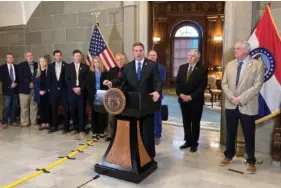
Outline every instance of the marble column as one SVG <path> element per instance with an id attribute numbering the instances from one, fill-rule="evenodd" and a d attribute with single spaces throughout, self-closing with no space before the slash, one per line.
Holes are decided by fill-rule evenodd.
<path id="1" fill-rule="evenodd" d="M 251 34 L 252 24 L 252 2 L 246 2 L 225 1 L 225 14 L 224 31 L 223 54 L 223 70 L 228 62 L 234 59 L 233 49 L 236 41 L 241 40 L 248 40 Z M 225 96 L 223 96 L 222 101 L 221 127 L 221 144 L 225 144 L 226 129 L 225 114 L 225 105 L 224 107 Z M 240 125 L 237 137 L 237 156 L 244 156 L 244 139 Z"/>
<path id="2" fill-rule="evenodd" d="M 137 19 L 138 17 L 137 12 L 137 8 L 138 2 L 132 1 L 125 1 L 123 2 L 124 16 L 124 25 L 123 32 L 124 40 L 123 38 L 124 44 L 124 53 L 127 60 L 127 61 L 131 61 L 133 59 L 132 52 L 132 47 L 133 43 L 137 41 L 138 38 L 137 33 Z"/>
<path id="3" fill-rule="evenodd" d="M 2 111 L 3 113 L 3 100 L 2 87 L 2 82 L 0 82 L 0 120 L 2 121 L 3 116 Z"/>
<path id="4" fill-rule="evenodd" d="M 137 25 L 138 41 L 142 42 L 144 45 L 146 53 L 147 53 L 149 49 L 148 48 L 148 10 L 149 4 L 148 6 L 148 1 L 139 1 L 138 4 L 138 20 Z"/>

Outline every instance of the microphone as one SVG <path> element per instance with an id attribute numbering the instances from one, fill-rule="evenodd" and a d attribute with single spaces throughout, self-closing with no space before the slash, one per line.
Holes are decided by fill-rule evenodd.
<path id="1" fill-rule="evenodd" d="M 126 76 L 125 78 L 121 84 L 119 88 L 121 90 L 122 90 L 124 85 L 127 80 Z"/>

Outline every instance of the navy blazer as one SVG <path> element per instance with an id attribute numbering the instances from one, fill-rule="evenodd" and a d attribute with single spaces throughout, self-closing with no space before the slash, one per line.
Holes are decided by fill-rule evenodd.
<path id="1" fill-rule="evenodd" d="M 162 84 L 159 71 L 156 63 L 152 61 L 145 58 L 144 63 L 142 68 L 141 77 L 140 81 L 137 80 L 137 75 L 136 71 L 135 60 L 132 61 L 125 66 L 122 73 L 120 77 L 117 77 L 111 80 L 112 83 L 114 87 L 124 85 L 122 88 L 125 86 L 125 87 L 127 91 L 145 93 L 150 93 L 156 91 L 160 94 L 161 94 L 162 90 Z"/>
<path id="2" fill-rule="evenodd" d="M 40 103 L 40 99 L 41 95 L 40 96 L 40 91 L 45 91 L 46 93 L 45 95 L 49 94 L 48 93 L 47 83 L 45 81 L 44 84 L 45 82 L 44 86 L 45 84 L 44 88 L 40 88 L 43 86 L 40 83 L 42 82 L 41 79 L 43 76 L 46 77 L 48 77 L 47 75 L 48 74 L 48 70 L 47 69 L 47 73 L 46 75 L 44 75 L 42 74 L 40 77 L 36 77 L 34 81 L 34 89 L 35 93 L 34 96 L 34 100 L 36 103 Z M 44 79 L 47 80 L 47 78 Z"/>
<path id="3" fill-rule="evenodd" d="M 158 68 L 160 75 L 163 86 L 164 86 L 164 85 L 166 81 L 166 70 L 165 66 L 161 65 L 163 64 L 157 63 Z M 163 97 L 163 93 L 161 93 L 161 99 L 165 98 Z"/>
<path id="4" fill-rule="evenodd" d="M 59 80 L 57 80 L 56 75 L 56 69 L 55 71 L 56 62 L 53 62 L 53 63 L 49 65 L 48 70 L 47 84 L 48 90 L 50 93 L 51 97 L 58 96 L 66 96 L 67 92 L 67 84 L 65 79 L 65 75 L 68 64 L 66 62 L 62 61 L 62 64 L 60 76 Z"/>
<path id="5" fill-rule="evenodd" d="M 14 88 L 11 88 L 11 86 L 12 82 L 10 77 L 8 68 L 7 64 L 5 64 L 0 67 L 0 79 L 2 83 L 2 89 L 3 95 L 7 95 L 9 96 L 15 94 L 17 94 L 18 86 Z M 15 74 L 15 83 L 18 83 L 18 66 L 14 64 Z"/>
<path id="6" fill-rule="evenodd" d="M 30 94 L 31 90 L 29 87 L 30 83 L 33 82 L 34 82 L 37 72 L 38 64 L 37 62 L 33 62 L 34 64 L 34 74 L 32 74 L 28 63 L 27 61 L 20 63 L 19 67 L 18 68 L 18 75 L 19 81 L 18 92 L 24 94 Z"/>
<path id="7" fill-rule="evenodd" d="M 69 96 L 72 97 L 76 95 L 73 91 L 72 89 L 75 87 L 80 87 L 81 91 L 82 96 L 83 95 L 86 87 L 86 83 L 87 77 L 89 70 L 89 66 L 85 64 L 81 63 L 80 62 L 79 75 L 79 86 L 76 86 L 76 76 L 75 65 L 76 64 L 72 63 L 68 65 L 67 68 L 65 75 L 65 79 L 67 83 L 68 91 Z M 70 99 L 71 101 L 71 98 Z"/>

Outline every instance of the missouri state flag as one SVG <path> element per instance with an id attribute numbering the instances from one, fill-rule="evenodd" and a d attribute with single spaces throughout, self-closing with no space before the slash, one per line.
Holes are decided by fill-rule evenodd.
<path id="1" fill-rule="evenodd" d="M 258 59 L 264 62 L 265 68 L 265 76 L 264 83 L 261 90 L 259 94 L 259 113 L 256 120 L 257 123 L 261 122 L 270 118 L 280 113 L 281 95 L 281 39 L 271 13 L 269 4 L 265 6 L 265 11 L 253 33 L 249 40 L 251 46 L 251 50 L 250 55 L 254 58 Z"/>

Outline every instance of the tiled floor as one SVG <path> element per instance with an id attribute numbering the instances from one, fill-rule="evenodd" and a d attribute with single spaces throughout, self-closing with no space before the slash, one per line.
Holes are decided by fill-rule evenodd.
<path id="1" fill-rule="evenodd" d="M 281 182 L 281 168 L 271 164 L 268 156 L 257 154 L 258 158 L 265 161 L 262 165 L 258 167 L 258 171 L 256 175 L 241 174 L 229 171 L 227 167 L 220 167 L 219 163 L 223 156 L 223 147 L 219 147 L 219 132 L 211 131 L 201 131 L 200 144 L 199 149 L 197 153 L 190 153 L 189 150 L 180 151 L 178 147 L 183 143 L 182 138 L 182 128 L 168 125 L 164 125 L 162 142 L 157 148 L 157 155 L 155 160 L 158 162 L 158 169 L 140 184 L 135 184 L 126 182 L 101 175 L 101 177 L 83 186 L 83 188 L 119 188 L 139 187 L 168 188 L 172 187 L 181 188 L 264 188 L 280 188 Z M 63 135 L 59 133 L 49 135 L 44 131 L 40 132 L 35 128 L 31 127 L 26 129 L 18 128 L 10 128 L 6 130 L 0 129 L 0 187 L 10 183 L 20 178 L 33 172 L 37 168 L 42 168 L 56 161 L 58 156 L 66 155 L 74 149 L 78 148 L 80 143 L 85 143 L 86 139 L 79 141 L 68 135 Z M 27 182 L 19 186 L 23 188 L 76 188 L 93 178 L 96 174 L 93 170 L 94 165 L 100 160 L 108 144 L 101 140 L 100 142 L 95 143 L 93 147 L 88 147 L 84 153 L 80 153 L 75 156 L 77 160 L 68 160 L 56 167 L 52 169 L 50 174 L 42 174 Z M 236 159 L 230 167 L 236 170 L 245 172 L 245 165 L 242 163 L 242 159 Z"/>

